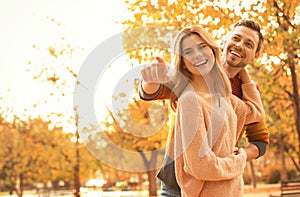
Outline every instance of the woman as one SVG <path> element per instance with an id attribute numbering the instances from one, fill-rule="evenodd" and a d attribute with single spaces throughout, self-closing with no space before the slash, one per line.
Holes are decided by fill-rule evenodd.
<path id="1" fill-rule="evenodd" d="M 240 71 L 244 101 L 232 95 L 230 83 L 220 63 L 220 54 L 219 49 L 211 36 L 205 30 L 197 26 L 182 29 L 179 33 L 175 42 L 174 66 L 177 73 L 174 78 L 171 86 L 174 93 L 171 96 L 170 101 L 172 109 L 176 111 L 176 117 L 174 139 L 174 152 L 170 151 L 170 157 L 175 159 L 175 166 L 176 178 L 181 189 L 182 196 L 203 196 L 207 197 L 212 196 L 242 196 L 243 190 L 242 172 L 246 164 L 246 153 L 244 149 L 235 150 L 235 145 L 244 124 L 260 121 L 264 119 L 264 112 L 260 96 L 255 84 L 251 80 L 245 68 Z"/>

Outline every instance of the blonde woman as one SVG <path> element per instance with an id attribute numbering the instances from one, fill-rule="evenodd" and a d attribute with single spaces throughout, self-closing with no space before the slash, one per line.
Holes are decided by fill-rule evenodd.
<path id="1" fill-rule="evenodd" d="M 242 196 L 243 190 L 242 174 L 246 163 L 247 155 L 244 149 L 235 150 L 235 145 L 242 129 L 245 124 L 264 120 L 264 110 L 262 105 L 260 96 L 255 83 L 253 83 L 245 69 L 241 69 L 239 73 L 242 81 L 242 88 L 244 101 L 232 95 L 231 86 L 229 80 L 220 63 L 220 52 L 217 45 L 209 33 L 199 26 L 185 28 L 180 31 L 175 42 L 173 64 L 176 74 L 170 85 L 173 93 L 170 99 L 171 107 L 176 113 L 176 117 L 174 133 L 174 140 L 170 147 L 169 156 L 175 160 L 175 172 L 177 181 L 180 187 L 182 196 L 189 196 L 193 197 L 198 196 Z"/>

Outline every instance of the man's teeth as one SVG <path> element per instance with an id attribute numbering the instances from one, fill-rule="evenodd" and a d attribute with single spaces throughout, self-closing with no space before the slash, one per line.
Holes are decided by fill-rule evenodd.
<path id="1" fill-rule="evenodd" d="M 230 53 L 240 58 L 242 57 L 242 56 L 234 51 L 230 51 L 232 52 Z"/>
<path id="2" fill-rule="evenodd" d="M 200 62 L 195 64 L 195 67 L 198 67 L 202 65 L 207 63 L 208 60 L 204 60 Z"/>

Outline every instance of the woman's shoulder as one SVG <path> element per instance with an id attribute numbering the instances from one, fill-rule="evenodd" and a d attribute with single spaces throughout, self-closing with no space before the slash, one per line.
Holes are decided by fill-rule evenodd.
<path id="1" fill-rule="evenodd" d="M 196 103 L 200 104 L 203 103 L 204 99 L 195 91 L 191 89 L 185 89 L 182 93 L 178 99 L 179 102 L 182 103 L 196 105 Z"/>
<path id="2" fill-rule="evenodd" d="M 190 89 L 184 89 L 186 90 L 182 91 L 181 95 L 179 96 L 179 100 L 184 100 L 192 98 L 197 98 L 198 96 L 196 92 L 194 90 Z"/>
<path id="3" fill-rule="evenodd" d="M 203 103 L 205 102 L 200 102 L 201 98 L 197 93 L 193 91 L 188 90 L 183 92 L 182 93 L 181 95 L 178 99 L 178 111 L 184 116 L 180 116 L 184 119 L 189 119 L 189 121 L 195 120 L 193 121 L 199 121 L 199 118 L 202 116 L 203 112 Z"/>

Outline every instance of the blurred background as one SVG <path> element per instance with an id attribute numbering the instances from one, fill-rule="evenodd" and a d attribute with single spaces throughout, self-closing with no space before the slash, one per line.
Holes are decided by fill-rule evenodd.
<path id="1" fill-rule="evenodd" d="M 213 35 L 220 47 L 235 23 L 241 19 L 252 19 L 260 24 L 265 40 L 259 59 L 247 67 L 253 78 L 259 85 L 263 102 L 266 112 L 266 121 L 270 134 L 270 144 L 264 156 L 247 164 L 244 173 L 246 194 L 258 192 L 268 194 L 279 191 L 280 182 L 300 179 L 300 102 L 299 98 L 300 56 L 299 24 L 300 20 L 300 2 L 291 0 L 248 1 L 236 0 L 232 1 L 224 0 L 211 1 L 207 0 L 178 1 L 172 0 L 118 0 L 106 1 L 88 0 L 39 1 L 35 0 L 20 1 L 14 0 L 9 1 L 1 0 L 0 13 L 1 34 L 0 83 L 0 196 L 55 196 L 59 195 L 82 196 L 159 196 L 160 182 L 154 177 L 163 158 L 170 121 L 170 110 L 167 101 L 144 102 L 139 99 L 137 89 L 139 83 L 138 74 L 140 65 L 153 61 L 156 56 L 161 56 L 170 63 L 169 49 L 175 32 L 186 26 L 195 24 L 203 26 Z M 97 124 L 88 121 L 73 102 L 75 86 L 86 87 L 86 84 L 78 79 L 78 73 L 91 52 L 107 40 L 116 35 L 121 36 L 123 53 L 112 59 L 109 65 L 103 65 L 99 61 L 99 76 L 96 90 L 89 90 L 94 98 L 94 112 L 97 117 Z M 120 82 L 127 85 L 125 89 L 115 90 Z M 248 143 L 245 137 L 239 142 L 242 146 Z M 134 159 L 125 152 L 133 152 Z M 79 126 L 83 119 L 86 124 Z M 115 50 L 113 45 L 108 51 Z"/>

